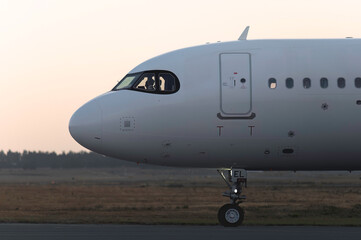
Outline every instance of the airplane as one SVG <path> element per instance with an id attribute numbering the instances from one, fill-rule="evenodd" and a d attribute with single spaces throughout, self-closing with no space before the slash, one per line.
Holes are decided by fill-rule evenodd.
<path id="1" fill-rule="evenodd" d="M 247 40 L 248 26 L 237 41 L 213 43 L 172 51 L 143 62 L 132 70 L 111 90 L 87 102 L 74 113 L 69 122 L 69 130 L 72 136 L 79 144 L 92 151 L 115 158 L 142 163 L 177 167 L 216 168 L 230 189 L 223 194 L 230 199 L 230 203 L 221 207 L 218 212 L 218 219 L 221 225 L 232 227 L 242 225 L 245 210 L 238 205 L 246 199 L 242 192 L 247 183 L 247 171 L 254 170 L 349 170 L 361 170 L 361 51 L 361 39 L 297 39 Z"/>

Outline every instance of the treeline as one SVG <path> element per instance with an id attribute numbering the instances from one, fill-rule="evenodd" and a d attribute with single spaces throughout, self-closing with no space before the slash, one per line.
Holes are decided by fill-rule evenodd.
<path id="1" fill-rule="evenodd" d="M 32 151 L 14 152 L 9 150 L 8 152 L 0 151 L 0 168 L 21 168 L 25 169 L 48 168 L 109 168 L 127 166 L 135 166 L 135 163 L 132 163 L 108 157 L 103 156 L 92 152 L 77 152 L 79 153 L 71 152 L 58 154 L 54 152 L 45 152 L 37 151 L 39 152 Z"/>

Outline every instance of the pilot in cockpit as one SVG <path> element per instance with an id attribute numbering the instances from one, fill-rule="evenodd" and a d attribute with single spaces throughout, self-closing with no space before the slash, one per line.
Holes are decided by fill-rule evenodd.
<path id="1" fill-rule="evenodd" d="M 155 82 L 153 78 L 149 77 L 148 80 L 147 79 L 145 86 L 146 84 L 146 89 L 149 90 L 154 90 L 154 84 Z"/>

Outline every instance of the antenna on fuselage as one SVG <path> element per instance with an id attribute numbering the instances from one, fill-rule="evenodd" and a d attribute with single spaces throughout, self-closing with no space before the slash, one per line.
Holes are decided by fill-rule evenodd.
<path id="1" fill-rule="evenodd" d="M 247 26 L 242 33 L 238 39 L 239 40 L 247 40 L 248 32 L 250 27 L 248 26 Z"/>

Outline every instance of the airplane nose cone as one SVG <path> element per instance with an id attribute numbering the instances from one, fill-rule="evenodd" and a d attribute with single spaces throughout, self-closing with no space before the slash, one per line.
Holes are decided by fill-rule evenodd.
<path id="1" fill-rule="evenodd" d="M 90 101 L 78 109 L 72 116 L 69 123 L 69 131 L 72 137 L 81 145 L 90 150 L 97 152 L 101 152 L 102 138 L 102 112 L 100 107 L 97 101 Z"/>

